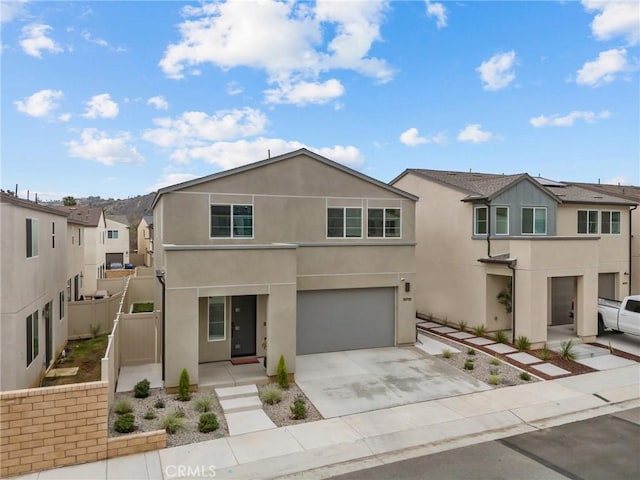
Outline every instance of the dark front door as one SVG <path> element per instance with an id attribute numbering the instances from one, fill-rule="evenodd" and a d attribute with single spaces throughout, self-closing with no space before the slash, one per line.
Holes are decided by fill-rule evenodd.
<path id="1" fill-rule="evenodd" d="M 236 296 L 232 297 L 232 331 L 231 354 L 232 357 L 256 355 L 256 296 L 250 295 L 248 296 Z"/>
<path id="2" fill-rule="evenodd" d="M 44 315 L 45 319 L 45 354 L 46 366 L 48 367 L 52 361 L 53 349 L 52 315 L 52 302 L 48 302 L 45 307 Z"/>

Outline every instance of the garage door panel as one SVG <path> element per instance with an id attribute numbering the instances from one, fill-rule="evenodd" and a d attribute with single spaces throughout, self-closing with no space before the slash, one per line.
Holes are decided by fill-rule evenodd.
<path id="1" fill-rule="evenodd" d="M 299 292 L 297 298 L 297 354 L 305 354 L 378 347 L 393 346 L 395 342 L 395 288 L 370 288 L 367 289 L 331 290 Z"/>

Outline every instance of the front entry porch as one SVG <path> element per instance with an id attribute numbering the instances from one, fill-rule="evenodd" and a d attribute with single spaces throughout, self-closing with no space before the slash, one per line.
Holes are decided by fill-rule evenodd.
<path id="1" fill-rule="evenodd" d="M 268 377 L 263 362 L 263 358 L 259 358 L 257 363 L 253 363 L 241 365 L 234 365 L 229 361 L 225 361 L 202 363 L 198 365 L 199 381 L 198 383 L 199 387 L 213 387 L 218 388 L 252 384 L 257 384 L 259 385 L 268 383 Z"/>

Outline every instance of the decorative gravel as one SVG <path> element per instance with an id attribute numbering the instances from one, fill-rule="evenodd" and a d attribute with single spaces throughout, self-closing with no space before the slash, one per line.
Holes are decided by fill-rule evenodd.
<path id="1" fill-rule="evenodd" d="M 295 383 L 291 383 L 288 390 L 283 390 L 283 394 L 282 401 L 276 405 L 263 404 L 263 409 L 275 424 L 279 427 L 315 421 L 323 419 L 323 418 L 314 406 L 303 393 L 301 389 Z M 307 417 L 304 419 L 296 420 L 291 417 L 291 412 L 290 407 L 298 396 L 301 396 L 305 401 L 307 408 Z"/>

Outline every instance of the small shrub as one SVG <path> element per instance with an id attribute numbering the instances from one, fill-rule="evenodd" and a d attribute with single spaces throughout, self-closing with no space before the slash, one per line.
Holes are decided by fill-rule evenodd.
<path id="1" fill-rule="evenodd" d="M 526 336 L 522 336 L 522 335 L 517 337 L 514 343 L 516 348 L 520 351 L 529 350 L 531 346 L 531 342 Z"/>
<path id="2" fill-rule="evenodd" d="M 490 385 L 497 385 L 500 383 L 500 379 L 499 375 L 495 374 L 491 374 L 488 381 Z"/>
<path id="3" fill-rule="evenodd" d="M 158 397 L 155 402 L 154 405 L 155 408 L 165 408 L 165 402 L 163 398 L 159 397 Z"/>
<path id="4" fill-rule="evenodd" d="M 460 320 L 458 323 L 459 329 L 462 331 L 466 331 L 467 327 L 467 322 L 463 320 Z"/>
<path id="5" fill-rule="evenodd" d="M 178 406 L 173 410 L 173 413 L 176 417 L 181 418 L 185 418 L 186 414 L 183 408 L 184 407 Z"/>
<path id="6" fill-rule="evenodd" d="M 279 386 L 283 389 L 289 389 L 288 373 L 284 357 L 285 356 L 281 355 L 278 362 L 277 369 L 277 377 Z"/>
<path id="7" fill-rule="evenodd" d="M 561 343 L 561 349 L 560 354 L 561 358 L 565 360 L 572 361 L 575 359 L 575 345 L 572 339 Z"/>
<path id="8" fill-rule="evenodd" d="M 166 433 L 173 434 L 182 429 L 185 428 L 186 423 L 185 419 L 180 417 L 176 416 L 175 412 L 170 412 L 162 418 L 161 423 L 160 421 L 161 428 L 165 429 Z"/>
<path id="9" fill-rule="evenodd" d="M 546 343 L 545 343 L 540 351 L 537 355 L 541 360 L 546 361 L 551 359 L 553 355 L 551 350 L 548 347 Z"/>
<path id="10" fill-rule="evenodd" d="M 150 383 L 146 378 L 134 385 L 134 397 L 137 398 L 145 398 L 149 396 L 149 393 Z"/>
<path id="11" fill-rule="evenodd" d="M 135 430 L 135 416 L 131 413 L 125 413 L 117 417 L 117 418 L 114 422 L 114 428 L 117 432 L 122 433 L 129 433 Z"/>
<path id="12" fill-rule="evenodd" d="M 129 413 L 133 411 L 133 406 L 129 398 L 124 397 L 119 399 L 115 403 L 113 408 L 115 412 L 120 415 Z"/>
<path id="13" fill-rule="evenodd" d="M 203 413 L 200 417 L 198 425 L 198 430 L 203 433 L 208 433 L 216 430 L 219 426 L 216 414 L 212 412 L 207 413 Z"/>
<path id="14" fill-rule="evenodd" d="M 491 368 L 490 371 L 490 375 L 497 375 L 499 374 L 499 370 L 494 368 Z"/>
<path id="15" fill-rule="evenodd" d="M 96 324 L 90 324 L 89 327 L 90 332 L 93 338 L 95 338 L 99 335 L 101 328 L 100 324 L 98 323 Z"/>
<path id="16" fill-rule="evenodd" d="M 530 381 L 531 379 L 531 375 L 527 372 L 521 372 L 520 377 L 522 380 L 526 381 Z"/>
<path id="17" fill-rule="evenodd" d="M 476 352 L 473 348 L 468 348 L 467 351 L 467 355 L 472 356 L 473 356 L 477 353 Z"/>
<path id="18" fill-rule="evenodd" d="M 190 384 L 190 380 L 188 372 L 186 368 L 183 368 L 179 380 L 178 392 L 177 399 L 181 401 L 190 401 L 191 395 L 189 389 Z"/>
<path id="19" fill-rule="evenodd" d="M 474 335 L 480 337 L 486 334 L 486 327 L 483 325 L 474 326 L 472 330 Z"/>
<path id="20" fill-rule="evenodd" d="M 464 364 L 464 369 L 467 370 L 473 370 L 474 368 L 474 364 L 473 360 L 469 359 L 467 359 Z"/>
<path id="21" fill-rule="evenodd" d="M 157 418 L 157 416 L 153 409 L 148 409 L 145 413 L 143 417 L 143 418 L 147 420 L 151 420 Z"/>
<path id="22" fill-rule="evenodd" d="M 297 397 L 294 401 L 290 408 L 292 415 L 293 419 L 303 419 L 307 417 L 307 407 L 305 402 L 302 397 Z"/>
<path id="23" fill-rule="evenodd" d="M 211 397 L 207 396 L 203 396 L 195 399 L 193 403 L 194 403 L 194 409 L 199 412 L 202 413 L 210 412 L 213 407 L 213 401 Z"/>
<path id="24" fill-rule="evenodd" d="M 451 350 L 450 350 L 447 348 L 446 348 L 442 350 L 442 357 L 446 359 L 451 358 L 452 354 Z"/>
<path id="25" fill-rule="evenodd" d="M 278 385 L 274 383 L 262 386 L 259 391 L 259 395 L 261 400 L 265 403 L 272 405 L 276 404 L 281 402 L 282 398 L 282 391 Z"/>
<path id="26" fill-rule="evenodd" d="M 497 358 L 493 357 L 489 362 L 491 365 L 495 365 L 496 366 L 501 364 L 501 361 Z"/>
<path id="27" fill-rule="evenodd" d="M 499 330 L 494 333 L 494 338 L 497 343 L 504 343 L 507 341 L 507 337 L 506 333 L 502 330 Z"/>

